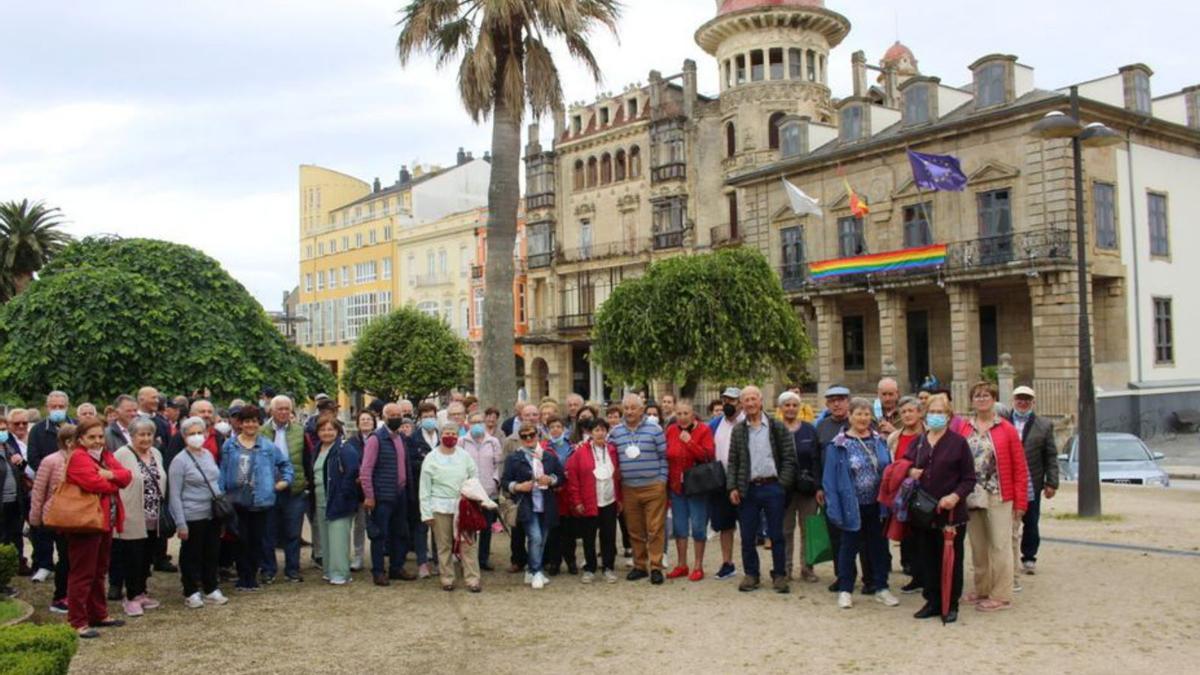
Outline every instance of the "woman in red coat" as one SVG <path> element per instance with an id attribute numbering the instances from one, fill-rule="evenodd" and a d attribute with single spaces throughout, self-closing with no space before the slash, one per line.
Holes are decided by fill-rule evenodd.
<path id="1" fill-rule="evenodd" d="M 105 581 L 109 565 L 113 530 L 122 531 L 124 515 L 123 507 L 118 495 L 120 489 L 129 485 L 132 479 L 131 473 L 116 461 L 112 453 L 106 450 L 103 423 L 95 418 L 80 422 L 76 429 L 75 438 L 76 449 L 67 464 L 65 480 L 78 486 L 84 491 L 99 494 L 106 529 L 100 533 L 67 533 L 68 557 L 71 562 L 67 586 L 68 621 L 82 639 L 98 637 L 97 627 L 116 627 L 124 625 L 124 620 L 109 618 L 106 604 Z"/>
<path id="2" fill-rule="evenodd" d="M 666 432 L 669 492 L 673 527 L 673 536 L 676 543 L 678 564 L 666 577 L 670 579 L 688 577 L 692 582 L 701 580 L 705 577 L 702 566 L 707 536 L 709 494 L 689 496 L 684 491 L 683 474 L 697 464 L 715 461 L 715 445 L 713 433 L 709 426 L 697 420 L 691 403 L 682 401 L 676 404 L 676 421 L 668 427 Z M 694 567 L 690 571 L 687 562 L 688 534 L 693 540 Z"/>
<path id="3" fill-rule="evenodd" d="M 604 418 L 597 418 L 581 421 L 583 433 L 589 438 L 578 445 L 567 461 L 565 468 L 567 479 L 563 492 L 568 510 L 576 520 L 577 532 L 582 538 L 585 558 L 584 573 L 581 578 L 582 583 L 589 584 L 593 582 L 597 573 L 596 540 L 599 533 L 604 578 L 607 583 L 615 583 L 617 579 L 614 569 L 616 550 L 616 533 L 617 517 L 621 510 L 622 498 L 617 448 L 606 440 L 610 425 Z"/>

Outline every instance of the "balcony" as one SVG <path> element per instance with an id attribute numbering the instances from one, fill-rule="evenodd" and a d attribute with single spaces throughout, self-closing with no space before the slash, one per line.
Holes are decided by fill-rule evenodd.
<path id="1" fill-rule="evenodd" d="M 527 257 L 528 269 L 537 269 L 549 267 L 554 262 L 554 251 L 547 251 L 549 252 L 529 253 Z"/>
<path id="2" fill-rule="evenodd" d="M 553 208 L 555 204 L 555 193 L 549 192 L 540 194 L 526 196 L 525 205 L 526 211 L 531 211 L 544 208 Z"/>
<path id="3" fill-rule="evenodd" d="M 417 275 L 414 277 L 412 282 L 414 286 L 419 288 L 439 286 L 451 283 L 451 279 L 449 274 L 444 272 L 434 272 L 436 273 Z"/>
<path id="4" fill-rule="evenodd" d="M 652 184 L 656 184 L 670 180 L 681 180 L 686 178 L 686 164 L 682 162 L 675 162 L 654 167 L 651 172 L 651 176 Z"/>
<path id="5" fill-rule="evenodd" d="M 780 274 L 783 287 L 785 291 L 793 291 L 800 290 L 805 284 L 807 280 L 807 266 L 803 263 L 786 263 L 780 267 Z"/>
<path id="6" fill-rule="evenodd" d="M 637 242 L 631 242 L 627 240 L 615 242 L 610 242 L 561 251 L 558 260 L 562 263 L 571 263 L 576 262 L 607 259 L 611 258 L 636 255 L 645 249 L 645 241 Z"/>
<path id="7" fill-rule="evenodd" d="M 471 265 L 471 276 L 472 280 L 480 280 L 484 278 L 485 269 L 483 265 Z"/>
<path id="8" fill-rule="evenodd" d="M 735 225 L 726 224 L 711 228 L 710 233 L 710 239 L 712 247 L 718 247 L 737 243 L 741 241 L 740 235 Z"/>
<path id="9" fill-rule="evenodd" d="M 653 235 L 652 245 L 654 250 L 664 250 L 682 247 L 684 234 L 683 231 L 670 231 Z"/>
<path id="10" fill-rule="evenodd" d="M 590 330 L 594 324 L 594 314 L 590 312 L 586 313 L 559 315 L 557 319 L 557 323 L 559 331 Z"/>
<path id="11" fill-rule="evenodd" d="M 1035 262 L 1041 260 L 1073 260 L 1070 230 L 1063 229 L 1046 229 L 1028 232 L 1005 234 L 949 244 L 947 254 L 947 269 L 967 269 L 975 267 L 987 267 L 1002 266 L 1017 262 Z"/>

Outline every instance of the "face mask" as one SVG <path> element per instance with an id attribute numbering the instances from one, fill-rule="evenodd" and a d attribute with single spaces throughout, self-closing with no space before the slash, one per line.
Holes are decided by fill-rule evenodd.
<path id="1" fill-rule="evenodd" d="M 728 418 L 733 418 L 736 414 L 737 410 L 735 405 L 730 403 L 724 404 L 722 409 L 725 417 Z"/>
<path id="2" fill-rule="evenodd" d="M 186 437 L 186 442 L 189 447 L 193 449 L 198 449 L 202 447 L 205 439 L 204 434 L 191 434 Z"/>
<path id="3" fill-rule="evenodd" d="M 403 423 L 403 420 L 400 418 L 390 418 L 385 420 L 385 423 L 388 429 L 394 432 L 399 430 Z"/>
<path id="4" fill-rule="evenodd" d="M 659 424 L 659 420 L 658 416 L 652 415 L 647 416 L 647 421 L 654 425 L 658 425 Z"/>
<path id="5" fill-rule="evenodd" d="M 260 399 L 257 405 L 261 408 L 266 408 L 268 402 L 264 399 Z"/>
<path id="6" fill-rule="evenodd" d="M 437 422 L 435 418 L 423 418 L 420 424 L 422 429 L 426 431 L 435 431 L 437 428 Z"/>
<path id="7" fill-rule="evenodd" d="M 1023 421 L 1027 421 L 1030 416 L 1032 411 L 1028 411 L 1024 412 L 1014 409 L 1013 414 L 1014 418 Z"/>
<path id="8" fill-rule="evenodd" d="M 443 446 L 448 448 L 452 448 L 456 446 L 458 439 L 456 436 L 442 436 L 441 441 Z"/>
<path id="9" fill-rule="evenodd" d="M 7 443 L 10 437 L 8 431 L 0 431 L 0 444 Z"/>
<path id="10" fill-rule="evenodd" d="M 478 440 L 483 438 L 486 432 L 485 425 L 478 423 L 471 425 L 470 431 L 470 435 L 474 438 Z"/>
<path id="11" fill-rule="evenodd" d="M 230 424 L 224 421 L 216 423 L 215 427 L 216 431 L 222 435 L 227 436 L 232 432 L 232 428 Z"/>
<path id="12" fill-rule="evenodd" d="M 948 423 L 948 417 L 946 414 L 938 413 L 931 413 L 926 416 L 926 423 L 929 428 L 936 431 L 945 429 Z"/>
<path id="13" fill-rule="evenodd" d="M 66 418 L 66 410 L 56 409 L 49 411 L 49 417 L 50 421 L 56 424 L 63 422 Z"/>

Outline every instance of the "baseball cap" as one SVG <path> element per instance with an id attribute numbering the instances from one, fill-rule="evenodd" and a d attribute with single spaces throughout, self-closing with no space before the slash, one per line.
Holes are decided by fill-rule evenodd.
<path id="1" fill-rule="evenodd" d="M 1020 396 L 1027 396 L 1031 398 L 1035 398 L 1035 392 L 1031 387 L 1022 385 L 1013 390 L 1013 397 Z"/>
<path id="2" fill-rule="evenodd" d="M 741 390 L 736 387 L 729 387 L 724 390 L 722 394 L 722 398 L 726 398 L 739 399 L 741 394 Z"/>
<path id="3" fill-rule="evenodd" d="M 841 396 L 849 397 L 851 393 L 847 387 L 840 385 L 832 385 L 825 390 L 824 397 L 827 398 Z"/>

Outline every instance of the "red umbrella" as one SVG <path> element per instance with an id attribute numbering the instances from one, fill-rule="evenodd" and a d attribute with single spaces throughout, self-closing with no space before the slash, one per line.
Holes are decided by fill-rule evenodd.
<path id="1" fill-rule="evenodd" d="M 941 570 L 941 615 L 944 623 L 950 609 L 955 561 L 955 554 L 954 545 L 957 532 L 954 527 L 943 527 L 943 535 L 944 543 Z"/>

